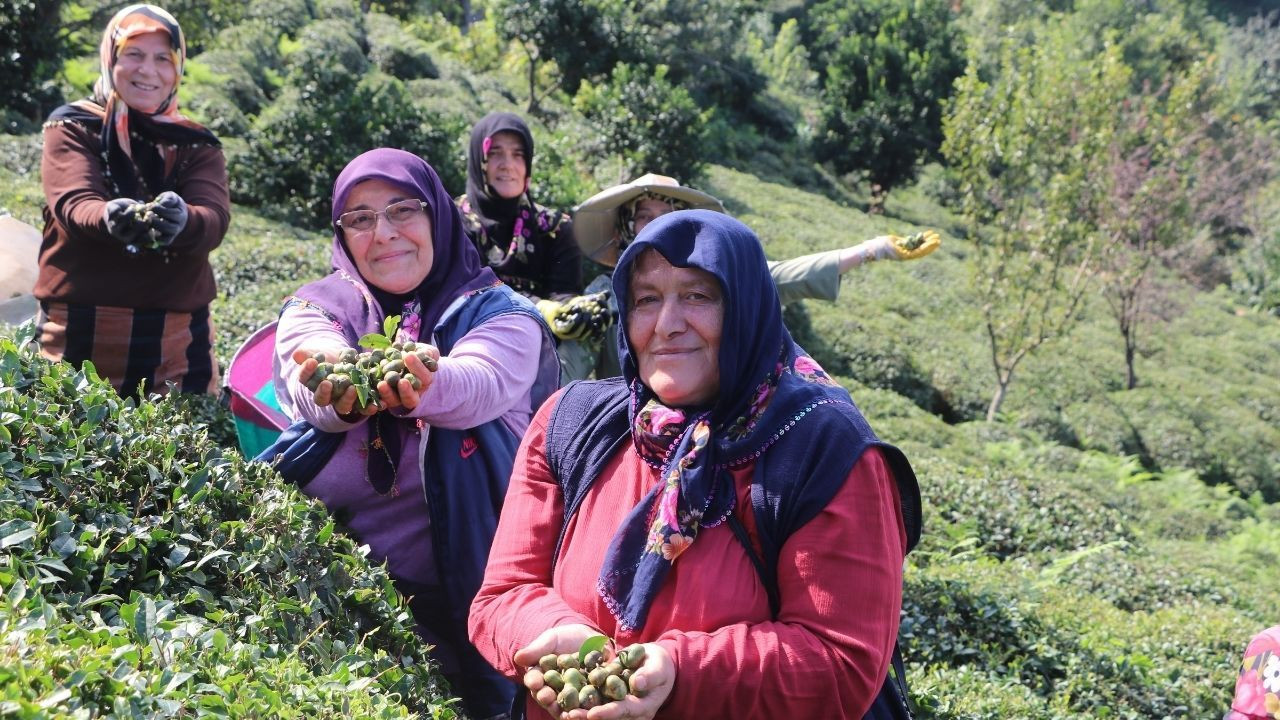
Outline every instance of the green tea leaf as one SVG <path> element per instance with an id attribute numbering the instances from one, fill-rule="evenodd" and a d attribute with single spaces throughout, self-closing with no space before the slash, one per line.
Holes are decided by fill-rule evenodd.
<path id="1" fill-rule="evenodd" d="M 25 541 L 35 536 L 36 533 L 35 524 L 29 521 L 14 520 L 0 527 L 0 532 L 4 533 L 0 538 L 0 549 L 7 548 Z"/>
<path id="2" fill-rule="evenodd" d="M 584 662 L 586 655 L 594 651 L 600 650 L 608 643 L 608 638 L 603 635 L 596 635 L 588 638 L 583 642 L 578 653 L 578 657 L 579 663 Z"/>
<path id="3" fill-rule="evenodd" d="M 133 627 L 138 636 L 145 640 L 149 640 L 154 636 L 157 620 L 157 613 L 154 601 L 148 597 L 141 597 L 133 621 Z"/>

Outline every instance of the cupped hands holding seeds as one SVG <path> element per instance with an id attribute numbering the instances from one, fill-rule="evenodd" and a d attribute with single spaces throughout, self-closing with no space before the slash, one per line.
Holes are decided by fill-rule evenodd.
<path id="1" fill-rule="evenodd" d="M 612 641 L 584 626 L 567 626 L 549 629 L 515 655 L 517 664 L 531 666 L 523 678 L 524 685 L 551 717 L 572 720 L 608 720 L 652 718 L 665 701 L 673 686 L 675 670 L 671 657 L 661 645 L 639 643 L 616 649 Z M 579 646 L 576 639 L 586 635 Z"/>
<path id="2" fill-rule="evenodd" d="M 433 381 L 440 354 L 437 348 L 426 343 L 392 341 L 400 318 L 394 315 L 384 322 L 384 335 L 373 333 L 360 338 L 359 345 L 370 349 L 362 352 L 356 348 L 346 348 L 338 351 L 301 349 L 294 352 L 293 360 L 300 365 L 298 380 L 313 392 L 313 399 L 318 406 L 332 405 L 339 415 L 371 415 L 381 410 L 401 408 L 414 409 Z"/>

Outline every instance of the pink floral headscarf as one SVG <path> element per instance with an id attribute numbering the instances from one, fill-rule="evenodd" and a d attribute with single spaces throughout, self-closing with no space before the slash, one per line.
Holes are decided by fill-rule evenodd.
<path id="1" fill-rule="evenodd" d="M 1280 624 L 1255 635 L 1245 651 L 1230 712 L 1225 716 L 1223 720 L 1280 720 Z"/>

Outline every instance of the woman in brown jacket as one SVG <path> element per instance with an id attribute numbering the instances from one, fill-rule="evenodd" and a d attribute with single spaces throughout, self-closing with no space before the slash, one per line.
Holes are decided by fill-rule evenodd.
<path id="1" fill-rule="evenodd" d="M 186 53 L 182 29 L 170 14 L 153 5 L 137 4 L 121 9 L 106 27 L 100 49 L 101 73 L 91 98 L 55 109 L 44 126 L 42 181 L 47 203 L 35 295 L 40 304 L 36 322 L 42 353 L 50 359 L 80 363 L 87 360 L 125 396 L 166 390 L 169 382 L 182 392 L 216 392 L 218 381 L 209 308 L 216 291 L 208 254 L 221 243 L 231 218 L 225 160 L 216 136 L 177 112 L 177 89 Z"/>

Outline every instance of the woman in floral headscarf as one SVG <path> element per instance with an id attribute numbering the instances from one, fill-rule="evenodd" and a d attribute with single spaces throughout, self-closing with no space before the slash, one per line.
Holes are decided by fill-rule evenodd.
<path id="1" fill-rule="evenodd" d="M 1280 720 L 1280 624 L 1258 633 L 1250 642 L 1244 654 L 1231 708 L 1222 720 Z"/>
<path id="2" fill-rule="evenodd" d="M 586 377 L 594 356 L 580 341 L 582 334 L 561 329 L 552 321 L 565 303 L 581 293 L 581 258 L 568 214 L 535 203 L 529 190 L 533 168 L 534 146 L 531 130 L 519 116 L 506 112 L 493 112 L 480 119 L 472 128 L 467 159 L 466 193 L 456 199 L 466 230 L 484 261 L 504 282 L 536 303 L 557 337 L 563 380 Z"/>
<path id="3" fill-rule="evenodd" d="M 531 132 L 522 119 L 512 113 L 493 112 L 476 122 L 472 129 L 467 159 L 466 193 L 456 199 L 468 236 L 473 240 L 483 260 L 505 283 L 532 299 L 563 299 L 575 295 L 581 288 L 580 255 L 572 233 L 571 221 L 567 215 L 535 203 L 529 190 L 533 164 L 534 146 Z"/>
<path id="4" fill-rule="evenodd" d="M 585 638 L 602 633 L 624 646 L 643 642 L 647 659 L 630 679 L 632 691 L 610 717 L 861 717 L 896 695 L 888 678 L 900 611 L 903 558 L 919 534 L 919 495 L 912 469 L 899 451 L 877 439 L 851 400 L 789 336 L 761 245 L 750 229 L 722 213 L 691 209 L 667 214 L 648 225 L 620 257 L 612 284 L 620 303 L 622 378 L 570 384 L 540 408 L 523 440 L 481 590 L 471 608 L 470 637 L 491 664 L 532 691 L 524 711 L 561 715 L 534 664 L 545 654 L 577 651 Z"/>
<path id="5" fill-rule="evenodd" d="M 170 14 L 153 5 L 133 4 L 119 11 L 105 28 L 100 49 L 100 73 L 92 97 L 55 109 L 44 126 L 42 181 L 47 202 L 35 295 L 40 302 L 37 324 L 43 355 L 76 363 L 88 360 L 126 396 L 139 389 L 165 391 L 170 381 L 182 392 L 214 392 L 218 386 L 209 305 L 216 291 L 208 254 L 220 244 L 229 224 L 230 208 L 224 155 L 214 134 L 178 113 L 177 91 L 187 51 L 181 28 Z"/>

